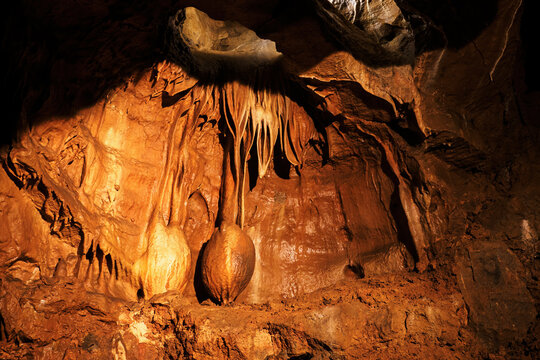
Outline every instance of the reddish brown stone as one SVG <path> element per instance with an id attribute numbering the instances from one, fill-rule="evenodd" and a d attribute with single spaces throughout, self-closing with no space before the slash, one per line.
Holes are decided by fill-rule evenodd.
<path id="1" fill-rule="evenodd" d="M 423 1 L 386 1 L 406 35 L 414 33 L 415 58 L 413 64 L 386 57 L 384 63 L 364 62 L 348 36 L 337 46 L 336 31 L 314 8 L 314 2 L 241 1 L 187 1 L 124 5 L 117 2 L 38 2 L 9 5 L 5 19 L 9 35 L 2 39 L 9 50 L 5 88 L 11 91 L 5 118 L 15 118 L 16 133 L 1 150 L 0 189 L 0 358 L 113 358 L 117 359 L 192 358 L 300 358 L 417 359 L 538 358 L 538 311 L 540 307 L 538 239 L 539 228 L 538 97 L 520 65 L 520 23 L 523 1 L 474 2 L 444 1 L 435 6 Z M 274 41 L 280 60 L 254 72 L 241 71 L 243 62 L 220 53 L 218 60 L 234 73 L 210 72 L 204 80 L 172 60 L 171 49 L 164 40 L 170 16 L 189 4 L 216 20 L 206 33 L 214 51 L 234 37 L 227 51 L 241 50 L 244 27 L 251 29 L 250 45 L 257 37 Z M 228 220 L 247 238 L 247 265 L 233 283 L 235 304 L 221 308 L 206 300 L 201 275 L 202 247 L 211 247 L 214 230 Z M 384 44 L 386 33 L 365 16 L 351 25 L 371 36 L 370 51 Z M 219 273 L 221 251 L 205 261 Z M 243 56 L 254 56 L 251 45 Z"/>

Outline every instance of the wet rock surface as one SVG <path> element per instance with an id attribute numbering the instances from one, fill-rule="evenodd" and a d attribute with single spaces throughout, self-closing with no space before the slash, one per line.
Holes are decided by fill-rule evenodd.
<path id="1" fill-rule="evenodd" d="M 12 35 L 2 39 L 10 53 L 4 87 L 12 90 L 5 118 L 10 120 L 0 158 L 0 358 L 231 359 L 420 359 L 537 358 L 539 353 L 540 269 L 539 226 L 538 97 L 522 62 L 525 48 L 520 36 L 531 23 L 521 23 L 522 1 L 477 2 L 443 1 L 437 7 L 424 1 L 306 1 L 294 2 L 241 0 L 235 2 L 191 1 L 124 4 L 118 1 L 46 4 L 42 2 L 10 5 L 5 27 Z M 200 274 L 205 245 L 224 220 L 233 222 L 253 245 L 255 254 L 234 304 L 219 307 L 211 301 Z M 171 22 L 187 10 L 206 40 L 180 60 L 170 54 L 185 52 L 186 41 L 171 47 Z M 267 49 L 280 60 L 266 67 Z M 233 253 L 215 257 L 226 265 Z M 364 39 L 367 49 L 350 40 Z"/>

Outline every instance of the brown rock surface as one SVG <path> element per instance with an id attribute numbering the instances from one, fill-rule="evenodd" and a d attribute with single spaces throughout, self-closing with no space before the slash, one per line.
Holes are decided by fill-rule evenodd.
<path id="1" fill-rule="evenodd" d="M 7 8 L 3 45 L 10 50 L 4 87 L 13 91 L 5 115 L 13 124 L 1 150 L 0 189 L 0 358 L 235 359 L 418 359 L 537 358 L 539 354 L 540 268 L 538 207 L 540 203 L 538 93 L 521 61 L 531 44 L 520 44 L 520 27 L 525 5 L 521 0 L 468 2 L 449 0 L 434 5 L 422 0 L 338 1 L 161 1 L 128 5 L 116 0 L 75 3 L 20 2 Z M 254 248 L 254 266 L 250 260 L 238 285 L 236 304 L 222 308 L 206 300 L 201 270 L 205 245 L 223 222 L 235 223 Z M 187 42 L 172 42 L 170 30 L 179 9 L 196 5 L 197 27 L 206 31 L 197 52 L 177 56 Z M 182 24 L 193 42 L 199 33 L 189 21 Z M 358 39 L 369 39 L 365 48 L 354 45 Z M 220 262 L 210 259 L 211 264 L 219 274 Z"/>
<path id="2" fill-rule="evenodd" d="M 473 245 L 467 252 L 464 258 L 458 258 L 457 264 L 458 272 L 458 284 L 471 313 L 470 319 L 478 329 L 478 333 L 489 341 L 493 341 L 497 343 L 504 343 L 516 338 L 522 338 L 526 335 L 525 331 L 529 328 L 536 314 L 533 301 L 525 283 L 518 275 L 522 270 L 521 265 L 513 253 L 507 249 L 503 243 L 497 242 L 486 243 L 480 242 Z"/>
<path id="3" fill-rule="evenodd" d="M 205 245 L 201 259 L 201 279 L 206 289 L 216 302 L 227 305 L 234 301 L 245 288 L 248 284 L 252 277 L 256 260 L 255 255 L 255 249 L 252 241 L 239 226 L 233 223 L 224 222 L 216 230 L 212 236 Z"/>

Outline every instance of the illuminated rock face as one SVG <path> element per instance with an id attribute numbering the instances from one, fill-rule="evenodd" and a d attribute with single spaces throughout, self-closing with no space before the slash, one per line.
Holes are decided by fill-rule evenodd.
<path id="1" fill-rule="evenodd" d="M 254 245 L 250 238 L 242 231 L 237 224 L 224 222 L 207 243 L 202 255 L 201 266 L 201 272 L 202 280 L 209 294 L 218 302 L 226 305 L 234 301 L 238 296 L 246 287 L 251 279 L 254 270 L 256 258 Z"/>
<path id="2" fill-rule="evenodd" d="M 191 265 L 191 252 L 187 243 L 184 232 L 177 226 L 173 225 L 166 226 L 162 221 L 158 220 L 150 225 L 149 230 L 148 249 L 134 265 L 134 272 L 136 277 L 140 279 L 141 283 L 141 288 L 144 292 L 143 295 L 150 298 L 154 295 L 164 293 L 172 290 L 181 293 L 186 286 Z"/>
<path id="3" fill-rule="evenodd" d="M 66 2 L 20 5 L 29 18 L 27 31 L 12 31 L 14 37 L 24 33 L 39 46 L 13 53 L 18 65 L 27 67 L 14 94 L 22 96 L 18 133 L 0 153 L 0 358 L 14 356 L 132 358 L 411 358 L 482 358 L 492 356 L 518 357 L 537 348 L 538 269 L 537 265 L 538 203 L 536 125 L 514 69 L 522 2 L 443 2 L 431 5 L 424 1 L 324 1 L 288 2 L 244 0 L 230 2 L 198 1 L 195 8 L 171 8 L 167 1 L 125 8 L 112 2 L 83 2 L 84 12 Z M 217 303 L 233 305 L 218 308 L 205 300 L 209 296 Z"/>
<path id="4" fill-rule="evenodd" d="M 223 74 L 223 72 L 243 73 L 251 71 L 256 71 L 258 67 L 271 65 L 279 60 L 283 54 L 277 52 L 275 42 L 259 38 L 253 31 L 236 22 L 230 21 L 219 21 L 212 19 L 205 13 L 192 7 L 188 7 L 179 11 L 176 15 L 169 19 L 167 34 L 167 41 L 171 58 L 198 74 L 215 80 L 231 74 Z"/>
<path id="5" fill-rule="evenodd" d="M 394 0 L 313 0 L 317 5 L 317 11 L 337 40 L 356 56 L 368 63 L 381 65 L 385 63 L 405 64 L 414 62 L 414 56 L 415 48 L 413 30 Z"/>

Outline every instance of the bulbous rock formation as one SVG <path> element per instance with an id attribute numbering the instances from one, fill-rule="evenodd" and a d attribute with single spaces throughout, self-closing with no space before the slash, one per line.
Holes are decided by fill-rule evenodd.
<path id="1" fill-rule="evenodd" d="M 202 256 L 202 266 L 201 270 L 203 282 L 208 292 L 216 302 L 226 305 L 234 301 L 237 297 L 247 286 L 252 276 L 254 270 L 256 255 L 253 243 L 249 237 L 239 226 L 233 223 L 224 222 L 214 233 L 208 242 Z"/>
<path id="2" fill-rule="evenodd" d="M 191 266 L 191 252 L 186 240 L 184 232 L 177 226 L 173 224 L 166 226 L 163 220 L 156 220 L 150 225 L 149 230 L 148 249 L 134 266 L 134 271 L 139 277 L 145 297 L 150 298 L 154 295 L 164 293 L 171 290 L 182 292 L 186 285 Z"/>
<path id="3" fill-rule="evenodd" d="M 255 249 L 252 241 L 242 229 L 244 222 L 244 196 L 249 178 L 247 164 L 252 148 L 256 151 L 259 178 L 264 175 L 272 158 L 273 149 L 279 137 L 281 146 L 288 160 L 294 165 L 300 165 L 301 145 L 295 124 L 301 121 L 292 117 L 293 104 L 285 94 L 285 85 L 280 71 L 275 74 L 270 71 L 281 57 L 274 42 L 260 38 L 251 30 L 235 22 L 214 20 L 204 13 L 194 8 L 189 7 L 181 10 L 169 20 L 167 44 L 170 58 L 179 62 L 192 72 L 211 81 L 227 78 L 228 82 L 221 87 L 221 100 L 223 109 L 224 135 L 224 170 L 221 190 L 223 197 L 221 201 L 219 227 L 208 242 L 202 257 L 202 281 L 215 302 L 226 304 L 233 302 L 249 283 L 255 267 Z M 229 81 L 235 77 L 240 77 L 254 86 L 247 86 L 238 81 Z M 277 90 L 277 95 L 270 90 Z"/>

